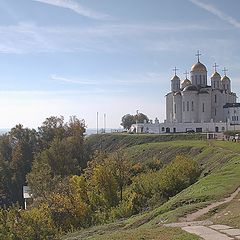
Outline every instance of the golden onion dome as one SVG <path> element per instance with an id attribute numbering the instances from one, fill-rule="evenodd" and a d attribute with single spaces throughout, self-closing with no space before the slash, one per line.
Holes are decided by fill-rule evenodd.
<path id="1" fill-rule="evenodd" d="M 191 85 L 191 81 L 190 80 L 186 78 L 186 79 L 181 82 L 181 86 L 182 85 L 186 86 Z"/>
<path id="2" fill-rule="evenodd" d="M 211 77 L 212 78 L 221 78 L 220 74 L 218 72 L 214 72 Z"/>
<path id="3" fill-rule="evenodd" d="M 179 80 L 180 82 L 180 78 L 176 75 L 175 74 L 171 80 Z"/>
<path id="4" fill-rule="evenodd" d="M 200 72 L 198 71 L 203 72 L 203 71 L 206 72 L 207 71 L 206 66 L 200 62 L 198 62 L 191 67 L 191 71 L 193 71 Z"/>
<path id="5" fill-rule="evenodd" d="M 229 77 L 228 77 L 225 75 L 221 80 L 221 81 L 226 82 L 226 81 L 230 81 Z"/>

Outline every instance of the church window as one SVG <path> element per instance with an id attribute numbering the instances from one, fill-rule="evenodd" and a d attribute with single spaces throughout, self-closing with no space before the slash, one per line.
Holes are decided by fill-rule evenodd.
<path id="1" fill-rule="evenodd" d="M 215 81 L 214 82 L 214 88 L 216 88 Z"/>
<path id="2" fill-rule="evenodd" d="M 219 89 L 219 82 L 217 82 L 217 86 Z"/>
<path id="3" fill-rule="evenodd" d="M 217 103 L 217 95 L 215 95 L 215 103 Z"/>
<path id="4" fill-rule="evenodd" d="M 166 128 L 162 127 L 162 131 L 165 131 L 165 129 Z"/>
<path id="5" fill-rule="evenodd" d="M 225 131 L 225 127 L 222 127 L 222 131 Z"/>
<path id="6" fill-rule="evenodd" d="M 215 107 L 215 117 L 217 112 L 216 108 Z"/>
<path id="7" fill-rule="evenodd" d="M 203 102 L 202 107 L 202 112 L 205 112 L 205 104 Z"/>
<path id="8" fill-rule="evenodd" d="M 189 101 L 187 101 L 187 111 L 189 111 Z"/>
<path id="9" fill-rule="evenodd" d="M 199 76 L 200 80 L 200 84 L 202 84 L 202 76 L 201 75 Z"/>
<path id="10" fill-rule="evenodd" d="M 176 104 L 174 104 L 174 112 L 176 115 Z"/>
<path id="11" fill-rule="evenodd" d="M 183 102 L 183 111 L 185 111 L 185 102 Z"/>
<path id="12" fill-rule="evenodd" d="M 194 111 L 194 102 L 192 100 L 192 111 Z"/>

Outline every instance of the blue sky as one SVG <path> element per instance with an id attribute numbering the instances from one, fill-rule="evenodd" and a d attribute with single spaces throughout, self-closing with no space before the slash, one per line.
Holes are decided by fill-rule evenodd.
<path id="1" fill-rule="evenodd" d="M 103 114 L 107 113 L 107 128 L 118 128 L 122 117 L 126 113 L 134 114 L 138 110 L 146 114 L 153 119 L 157 116 L 162 122 L 165 117 L 165 100 L 164 96 L 169 90 L 174 67 L 179 68 L 178 75 L 183 79 L 185 70 L 189 70 L 196 61 L 195 51 L 200 50 L 202 54 L 201 61 L 208 67 L 208 76 L 212 74 L 215 61 L 219 66 L 219 73 L 225 67 L 229 70 L 228 74 L 232 81 L 232 89 L 240 95 L 240 19 L 239 15 L 240 5 L 240 0 L 89 0 L 0 0 L 0 107 L 1 111 L 0 128 L 9 128 L 20 122 L 28 127 L 35 127 L 40 125 L 46 117 L 53 115 L 62 115 L 66 117 L 73 115 L 85 120 L 88 127 L 92 128 L 96 127 L 96 112 L 99 111 L 99 126 L 103 128 Z"/>

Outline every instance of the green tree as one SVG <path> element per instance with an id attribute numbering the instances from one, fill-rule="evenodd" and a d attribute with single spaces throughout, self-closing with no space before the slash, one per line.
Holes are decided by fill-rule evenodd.
<path id="1" fill-rule="evenodd" d="M 131 167 L 128 160 L 124 154 L 123 155 L 120 151 L 116 151 L 112 156 L 110 156 L 107 162 L 106 167 L 108 166 L 110 167 L 114 177 L 115 177 L 119 192 L 120 192 L 120 201 L 124 200 L 123 199 L 123 188 L 129 183 L 131 174 L 130 173 L 130 167 Z"/>
<path id="2" fill-rule="evenodd" d="M 44 149 L 48 148 L 51 144 L 52 142 L 55 138 L 62 139 L 63 139 L 65 135 L 64 118 L 63 116 L 58 117 L 54 116 L 52 116 L 48 118 L 42 123 L 42 126 L 38 128 L 39 139 L 41 144 L 41 148 Z"/>
<path id="3" fill-rule="evenodd" d="M 133 115 L 127 114 L 123 116 L 122 119 L 121 126 L 122 124 L 123 128 L 129 130 L 132 124 L 136 123 L 136 122 Z"/>
<path id="4" fill-rule="evenodd" d="M 99 197 L 97 201 L 104 207 L 108 207 L 106 208 L 112 207 L 117 205 L 119 201 L 117 192 L 117 182 L 115 178 L 111 169 L 106 166 L 102 165 L 98 165 L 94 167 L 92 176 L 90 182 L 91 180 L 91 186 L 94 192 L 93 193 L 95 196 L 95 198 L 97 194 Z M 92 203 L 96 206 L 97 206 L 98 202 L 94 203 Z"/>
<path id="5" fill-rule="evenodd" d="M 132 124 L 139 123 L 144 123 L 144 121 L 149 122 L 149 118 L 145 114 L 141 113 L 137 113 L 136 115 L 127 114 L 122 117 L 122 120 L 121 124 L 124 128 L 125 129 L 129 130 Z"/>

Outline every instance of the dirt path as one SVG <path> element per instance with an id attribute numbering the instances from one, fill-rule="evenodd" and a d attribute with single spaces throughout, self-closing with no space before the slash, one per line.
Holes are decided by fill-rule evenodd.
<path id="1" fill-rule="evenodd" d="M 240 192 L 240 186 L 237 190 L 228 197 L 221 201 L 216 202 L 209 205 L 208 206 L 197 211 L 186 215 L 186 217 L 180 218 L 180 222 L 191 222 L 202 216 L 207 213 L 211 210 L 223 204 L 228 203 L 234 199 Z"/>
<path id="2" fill-rule="evenodd" d="M 212 221 L 207 220 L 201 221 L 196 221 L 196 219 L 202 216 L 207 213 L 212 209 L 217 207 L 223 204 L 231 202 L 240 192 L 240 186 L 237 190 L 228 197 L 221 201 L 216 202 L 209 205 L 208 206 L 193 213 L 188 214 L 186 217 L 179 219 L 180 222 L 176 223 L 165 224 L 165 226 L 170 227 L 179 227 L 188 232 L 191 233 L 195 234 L 199 236 L 205 240 L 231 240 L 240 239 L 240 229 L 236 229 L 229 226 L 223 225 L 213 225 Z"/>

